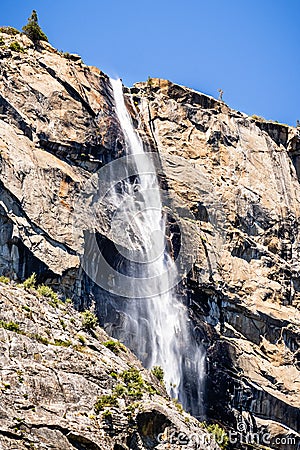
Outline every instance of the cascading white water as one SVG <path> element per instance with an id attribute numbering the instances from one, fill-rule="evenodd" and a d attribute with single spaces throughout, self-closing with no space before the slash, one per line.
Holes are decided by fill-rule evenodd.
<path id="1" fill-rule="evenodd" d="M 119 221 L 127 238 L 128 247 L 135 247 L 138 239 L 140 250 L 140 259 L 127 267 L 131 276 L 148 278 L 159 284 L 152 287 L 155 295 L 149 297 L 127 302 L 125 308 L 126 318 L 123 324 L 123 334 L 118 333 L 129 347 L 132 348 L 148 369 L 158 364 L 164 371 L 166 388 L 171 396 L 177 398 L 196 415 L 201 413 L 202 392 L 204 373 L 204 352 L 191 336 L 190 324 L 186 307 L 180 302 L 173 288 L 166 289 L 166 278 L 160 280 L 159 274 L 168 274 L 169 270 L 173 263 L 166 249 L 166 225 L 157 177 L 154 164 L 149 166 L 146 174 L 143 160 L 138 155 L 145 155 L 143 144 L 133 125 L 125 104 L 121 80 L 111 80 L 116 108 L 116 112 L 125 137 L 126 153 L 134 156 L 138 175 L 134 183 L 130 180 L 124 181 L 122 193 L 118 193 L 116 200 L 117 205 Z M 135 233 L 140 236 L 136 239 Z"/>

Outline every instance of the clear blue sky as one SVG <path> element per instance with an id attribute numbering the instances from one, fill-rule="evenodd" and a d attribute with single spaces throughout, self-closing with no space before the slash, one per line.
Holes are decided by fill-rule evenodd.
<path id="1" fill-rule="evenodd" d="M 25 23 L 33 8 L 38 11 L 40 24 L 54 46 L 65 51 L 80 53 L 86 64 L 96 65 L 111 76 L 121 76 L 126 86 L 145 79 L 149 76 L 165 78 L 214 96 L 218 96 L 217 89 L 224 89 L 224 100 L 232 107 L 250 114 L 255 114 L 294 125 L 300 117 L 300 91 L 299 86 L 300 64 L 300 0 L 294 0 L 223 0 L 143 0 L 80 0 L 1 0 L 1 25 L 10 25 L 20 29 Z"/>

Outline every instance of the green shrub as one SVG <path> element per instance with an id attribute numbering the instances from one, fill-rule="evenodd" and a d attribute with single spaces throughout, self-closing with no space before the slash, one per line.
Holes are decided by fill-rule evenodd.
<path id="1" fill-rule="evenodd" d="M 24 288 L 28 290 L 29 289 L 35 289 L 36 283 L 36 275 L 34 272 L 30 277 L 25 280 L 23 284 Z"/>
<path id="2" fill-rule="evenodd" d="M 48 39 L 44 32 L 41 29 L 38 23 L 38 18 L 37 13 L 34 9 L 31 16 L 28 20 L 28 22 L 22 29 L 24 33 L 25 34 L 35 43 L 42 40 L 48 42 Z"/>
<path id="3" fill-rule="evenodd" d="M 96 316 L 91 311 L 87 310 L 88 311 L 85 311 L 81 314 L 82 318 L 82 324 L 83 328 L 87 330 L 91 330 L 95 329 L 98 323 L 98 320 Z"/>
<path id="4" fill-rule="evenodd" d="M 49 339 L 46 338 L 40 335 L 36 334 L 29 336 L 41 343 L 45 345 L 49 345 L 50 343 Z"/>
<path id="5" fill-rule="evenodd" d="M 86 340 L 84 336 L 80 335 L 77 336 L 77 337 L 81 344 L 84 345 L 86 344 Z"/>
<path id="6" fill-rule="evenodd" d="M 159 393 L 153 386 L 148 383 L 145 383 L 146 388 L 148 393 L 151 394 L 159 394 Z"/>
<path id="7" fill-rule="evenodd" d="M 254 120 L 261 121 L 266 121 L 265 118 L 262 117 L 254 114 L 251 116 Z"/>
<path id="8" fill-rule="evenodd" d="M 120 374 L 120 378 L 123 378 L 124 384 L 120 383 L 115 386 L 113 390 L 112 394 L 98 397 L 97 401 L 94 406 L 94 408 L 97 413 L 106 407 L 111 406 L 115 406 L 118 404 L 117 399 L 123 397 L 121 398 L 141 399 L 145 392 L 155 393 L 155 390 L 147 383 L 145 383 L 139 371 L 134 368 L 125 371 Z M 114 379 L 118 378 L 117 373 L 112 371 L 110 374 Z"/>
<path id="9" fill-rule="evenodd" d="M 0 32 L 13 36 L 18 35 L 16 34 L 20 34 L 20 32 L 15 28 L 8 26 L 4 27 L 0 27 Z"/>
<path id="10" fill-rule="evenodd" d="M 68 340 L 67 341 L 59 339 L 55 339 L 54 341 L 54 345 L 57 346 L 59 346 L 68 347 L 72 345 L 72 342 Z"/>
<path id="11" fill-rule="evenodd" d="M 67 326 L 64 320 L 62 319 L 59 320 L 61 325 L 64 331 L 65 329 L 66 331 Z"/>
<path id="12" fill-rule="evenodd" d="M 9 47 L 12 51 L 18 52 L 20 53 L 24 53 L 24 48 L 19 44 L 20 43 L 16 41 L 12 43 L 11 43 Z"/>
<path id="13" fill-rule="evenodd" d="M 128 396 L 134 399 L 141 399 L 143 395 L 144 391 L 143 386 L 142 386 L 137 383 L 131 383 L 128 385 L 127 394 Z"/>
<path id="14" fill-rule="evenodd" d="M 73 62 L 82 62 L 81 56 L 79 55 L 67 52 L 61 52 L 61 55 L 65 58 Z"/>
<path id="15" fill-rule="evenodd" d="M 5 44 L 5 42 L 1 36 L 0 38 L 0 46 L 4 46 Z"/>
<path id="16" fill-rule="evenodd" d="M 19 383 L 22 384 L 24 381 L 23 372 L 21 370 L 17 370 L 16 374 L 17 373 Z"/>
<path id="17" fill-rule="evenodd" d="M 50 298 L 56 305 L 59 301 L 57 294 L 48 286 L 43 284 L 37 287 L 37 293 L 41 296 L 48 298 Z"/>
<path id="18" fill-rule="evenodd" d="M 229 438 L 224 429 L 217 424 L 215 424 L 207 425 L 205 422 L 204 425 L 207 430 L 214 438 L 216 442 L 222 450 L 226 450 L 228 447 L 229 442 Z"/>
<path id="19" fill-rule="evenodd" d="M 162 368 L 163 367 L 158 366 L 154 366 L 151 370 L 152 374 L 161 382 L 163 382 L 164 378 L 164 372 Z"/>
<path id="20" fill-rule="evenodd" d="M 126 385 L 127 387 L 127 395 L 135 399 L 139 399 L 143 397 L 143 393 L 146 389 L 146 387 L 143 378 L 142 378 L 140 373 L 137 369 L 133 368 L 130 369 L 123 372 L 122 371 L 121 377 Z"/>
<path id="21" fill-rule="evenodd" d="M 117 355 L 121 352 L 120 351 L 126 352 L 126 348 L 121 342 L 113 340 L 109 340 L 105 342 L 102 344 L 110 350 Z"/>
<path id="22" fill-rule="evenodd" d="M 22 305 L 22 309 L 23 309 L 27 312 L 31 312 L 30 306 L 29 308 L 27 305 Z"/>
<path id="23" fill-rule="evenodd" d="M 125 383 L 128 385 L 131 383 L 136 383 L 142 386 L 144 383 L 143 379 L 140 373 L 137 369 L 133 368 L 128 369 L 130 370 L 124 370 L 126 371 L 122 372 L 121 376 Z"/>
<path id="24" fill-rule="evenodd" d="M 10 279 L 4 276 L 0 276 L 0 282 L 5 284 L 9 284 L 10 280 Z"/>
<path id="25" fill-rule="evenodd" d="M 112 378 L 117 379 L 118 378 L 118 374 L 114 371 L 111 371 L 109 374 Z"/>
<path id="26" fill-rule="evenodd" d="M 112 413 L 108 410 L 106 410 L 102 413 L 102 417 L 107 420 L 111 420 L 112 418 Z"/>
<path id="27" fill-rule="evenodd" d="M 127 386 L 121 384 L 117 384 L 113 390 L 112 394 L 108 395 L 104 395 L 98 398 L 94 406 L 95 411 L 98 413 L 106 407 L 114 406 L 118 406 L 118 398 L 127 397 L 136 398 L 134 399 L 139 399 L 143 396 L 143 391 L 144 383 L 141 384 L 137 382 L 128 382 Z"/>
<path id="28" fill-rule="evenodd" d="M 125 386 L 121 384 L 119 384 L 115 386 L 114 390 L 114 394 L 119 397 L 120 397 L 124 396 L 127 392 L 127 390 Z"/>
<path id="29" fill-rule="evenodd" d="M 119 404 L 115 395 L 104 395 L 99 397 L 94 405 L 94 409 L 96 413 L 98 413 L 106 407 L 116 406 Z"/>
<path id="30" fill-rule="evenodd" d="M 20 333 L 20 326 L 16 323 L 11 321 L 9 322 L 0 321 L 0 327 L 5 329 L 9 331 L 14 331 L 12 332 Z"/>
<path id="31" fill-rule="evenodd" d="M 134 413 L 136 409 L 138 409 L 141 403 L 142 402 L 133 402 L 129 404 L 126 408 L 126 409 L 130 414 L 130 415 Z"/>
<path id="32" fill-rule="evenodd" d="M 184 410 L 182 405 L 181 404 L 177 399 L 173 399 L 173 401 L 176 407 L 180 413 L 183 413 Z"/>

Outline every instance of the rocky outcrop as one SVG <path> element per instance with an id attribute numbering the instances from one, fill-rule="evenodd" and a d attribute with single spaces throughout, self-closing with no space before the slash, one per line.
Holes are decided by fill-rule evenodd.
<path id="1" fill-rule="evenodd" d="M 106 345 L 112 342 L 100 327 L 86 329 L 82 315 L 74 310 L 70 303 L 44 297 L 32 289 L 28 290 L 11 284 L 6 285 L 0 282 L 0 365 L 1 369 L 0 378 L 0 449 L 41 449 L 50 448 L 60 450 L 132 449 L 178 448 L 175 443 L 179 435 L 188 437 L 182 448 L 197 449 L 196 442 L 190 437 L 197 436 L 212 442 L 205 447 L 212 450 L 219 448 L 197 421 L 188 414 L 179 410 L 175 403 L 168 398 L 164 389 L 155 377 L 145 370 L 131 352 L 124 347 Z M 134 367 L 143 379 L 139 384 L 141 391 L 126 395 L 126 380 L 121 374 L 130 373 Z M 101 410 L 97 409 L 97 400 L 118 391 L 118 395 L 115 401 L 110 398 Z M 172 445 L 167 435 L 174 437 Z"/>
<path id="2" fill-rule="evenodd" d="M 242 431 L 271 432 L 270 448 L 289 448 L 283 439 L 299 437 L 299 313 L 300 291 L 299 268 L 299 140 L 298 129 L 249 117 L 208 96 L 164 80 L 153 79 L 125 91 L 133 121 L 148 150 L 157 152 L 161 162 L 160 180 L 180 218 L 181 234 L 187 236 L 185 251 L 196 257 L 192 269 L 178 290 L 187 296 L 196 336 L 207 348 L 206 410 L 208 419 L 220 422 L 234 430 L 242 424 Z M 68 59 L 45 42 L 37 48 L 23 35 L 11 36 L 3 33 L 5 46 L 0 47 L 0 222 L 0 273 L 20 282 L 36 271 L 39 283 L 48 282 L 64 296 L 72 297 L 77 307 L 82 308 L 96 299 L 96 309 L 103 324 L 111 319 L 117 321 L 117 314 L 107 309 L 106 297 L 82 271 L 78 254 L 78 230 L 74 230 L 74 210 L 78 210 L 78 196 L 91 176 L 107 163 L 123 155 L 124 140 L 116 116 L 108 77 L 96 68 L 86 66 L 79 58 Z M 46 383 L 41 398 L 47 403 L 54 377 L 46 366 L 57 366 L 64 380 L 73 372 L 80 388 L 64 387 L 50 409 L 32 397 L 31 406 L 43 405 L 44 420 L 39 422 L 24 400 L 23 415 L 13 409 L 10 417 L 21 417 L 22 433 L 16 431 L 7 417 L 3 416 L 5 445 L 31 430 L 37 442 L 60 439 L 61 448 L 99 448 L 99 438 L 88 427 L 106 430 L 105 426 L 88 418 L 95 396 L 112 386 L 106 375 L 92 384 L 93 394 L 88 384 L 96 363 L 106 373 L 100 358 L 106 358 L 107 364 L 115 364 L 97 340 L 91 339 L 88 352 L 93 362 L 87 362 L 86 355 L 73 349 L 73 335 L 65 336 L 72 341 L 70 347 L 59 347 L 60 357 L 55 354 L 53 345 L 37 343 L 29 335 L 3 331 L 5 338 L 17 342 L 15 366 L 27 364 L 22 348 L 28 346 L 31 369 L 45 374 Z M 152 448 L 151 437 L 165 424 L 176 420 L 159 408 L 157 399 L 155 406 L 140 412 L 135 419 L 135 436 L 128 448 Z M 7 314 L 19 314 L 19 305 L 12 300 L 37 302 L 24 291 L 9 287 L 4 292 L 12 303 Z M 101 210 L 98 231 L 109 242 L 110 210 Z M 117 420 L 121 435 L 131 426 L 121 413 Z M 48 319 L 57 322 L 65 312 L 49 308 Z M 125 444 L 106 436 L 108 448 L 121 449 Z M 24 53 L 12 51 L 8 46 L 15 39 L 24 47 Z M 74 419 L 79 397 L 83 399 L 83 415 Z M 35 346 L 46 361 L 34 360 Z M 88 375 L 76 372 L 76 362 L 87 370 Z M 124 361 L 116 361 L 123 368 L 129 363 L 127 352 Z M 14 355 L 7 347 L 6 362 Z M 22 330 L 24 318 L 17 316 Z M 173 239 L 174 254 L 179 243 Z M 152 424 L 145 433 L 144 422 Z M 60 366 L 72 360 L 66 369 Z M 14 320 L 9 315 L 1 320 Z M 31 320 L 27 330 L 35 326 Z"/>
<path id="3" fill-rule="evenodd" d="M 122 135 L 112 110 L 112 96 L 107 76 L 95 68 L 86 66 L 79 61 L 74 62 L 65 57 L 45 42 L 36 50 L 31 41 L 22 35 L 15 37 L 2 33 L 6 46 L 0 48 L 1 65 L 0 74 L 1 148 L 1 203 L 0 207 L 2 236 L 0 255 L 0 268 L 3 273 L 21 279 L 31 274 L 33 270 L 38 273 L 41 281 L 49 279 L 59 283 L 61 275 L 74 287 L 79 266 L 79 260 L 74 248 L 73 225 L 72 214 L 77 193 L 93 171 L 122 153 Z M 24 49 L 24 53 L 9 51 L 9 44 L 17 38 Z"/>

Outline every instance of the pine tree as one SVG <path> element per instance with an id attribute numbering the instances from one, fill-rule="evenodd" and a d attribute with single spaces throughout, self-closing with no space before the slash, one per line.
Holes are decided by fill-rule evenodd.
<path id="1" fill-rule="evenodd" d="M 28 20 L 28 22 L 22 29 L 24 33 L 25 34 L 35 43 L 41 40 L 47 41 L 48 43 L 48 39 L 44 32 L 41 29 L 38 23 L 38 18 L 37 13 L 34 9 L 31 16 Z"/>

